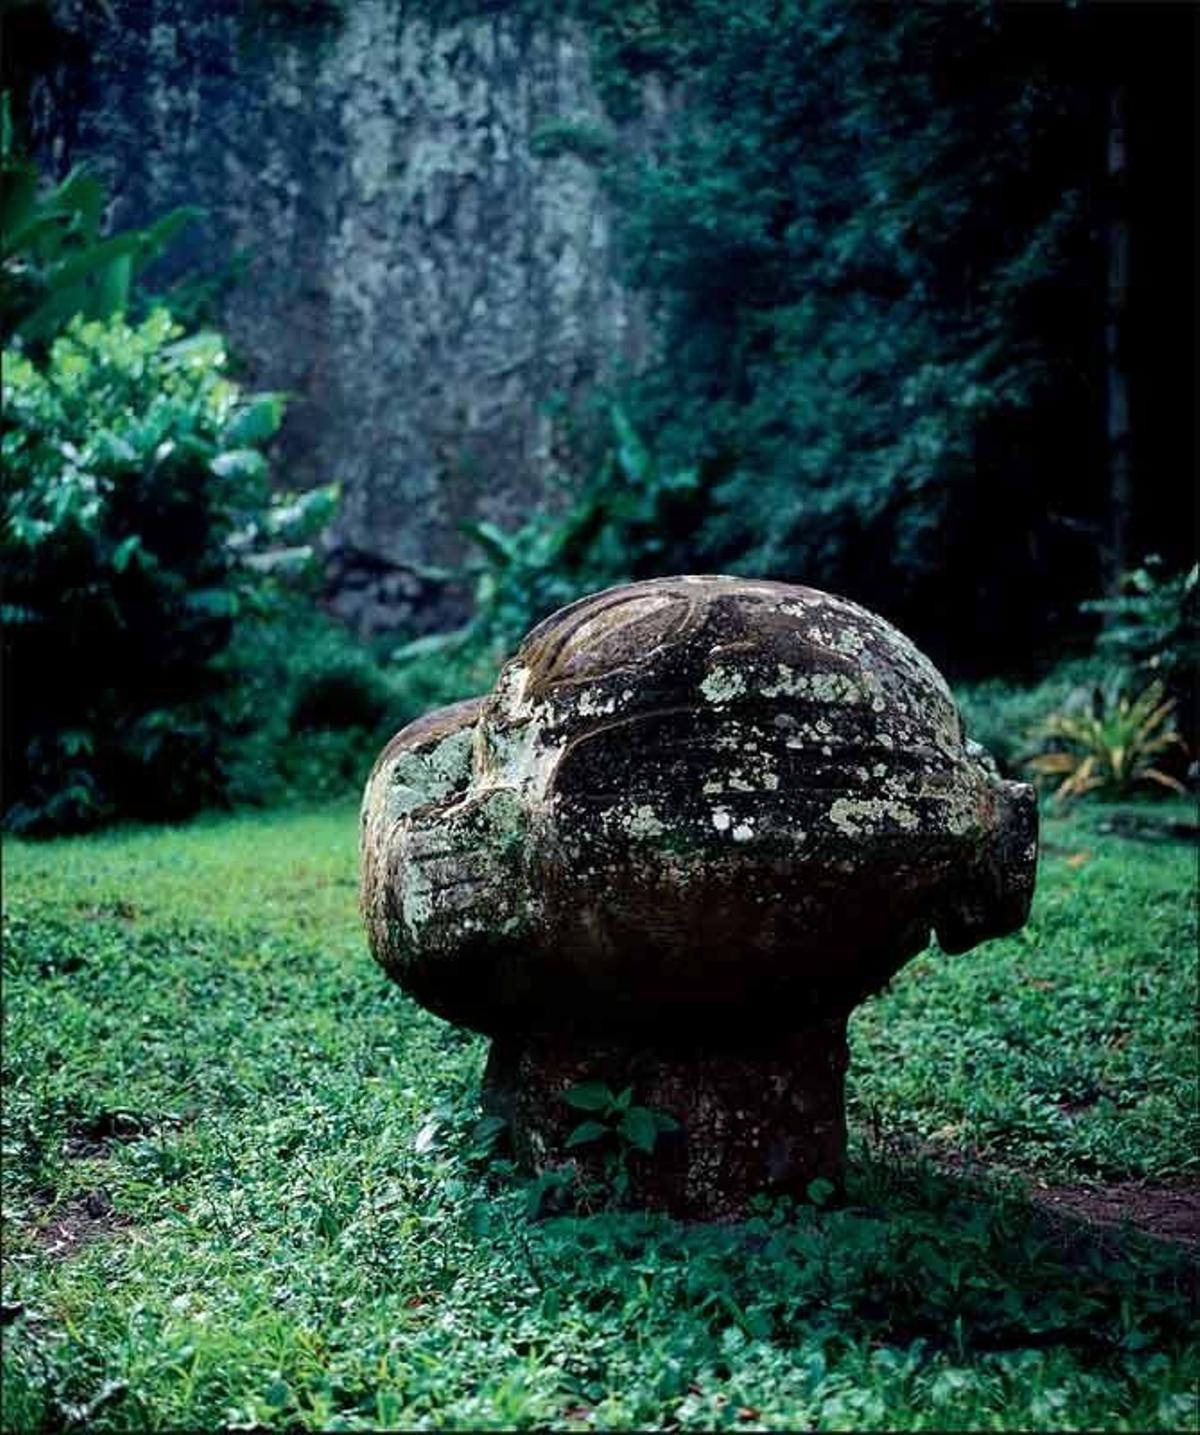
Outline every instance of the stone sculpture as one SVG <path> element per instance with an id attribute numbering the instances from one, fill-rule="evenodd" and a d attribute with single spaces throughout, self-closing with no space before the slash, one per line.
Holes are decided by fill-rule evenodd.
<path id="1" fill-rule="evenodd" d="M 553 614 L 528 635 L 488 695 L 435 712 L 406 727 L 385 747 L 368 781 L 362 812 L 362 904 L 373 953 L 389 974 L 430 1010 L 492 1036 L 484 1100 L 509 1119 L 517 1158 L 534 1171 L 588 1155 L 566 1147 L 580 1115 L 563 1098 L 581 1082 L 602 1082 L 673 1118 L 679 1127 L 632 1165 L 633 1194 L 645 1204 L 707 1219 L 739 1215 L 759 1190 L 803 1194 L 816 1176 L 838 1180 L 845 1148 L 846 1017 L 937 933 L 942 950 L 956 954 L 1023 925 L 1032 899 L 1037 847 L 1036 797 L 1028 785 L 1002 780 L 984 751 L 968 741 L 946 682 L 914 645 L 883 619 L 844 599 L 801 586 L 701 575 L 635 583 L 590 596 Z"/>

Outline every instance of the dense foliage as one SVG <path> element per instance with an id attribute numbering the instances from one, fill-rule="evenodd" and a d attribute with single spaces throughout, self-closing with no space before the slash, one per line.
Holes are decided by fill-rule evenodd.
<path id="1" fill-rule="evenodd" d="M 626 175 L 626 243 L 635 276 L 663 295 L 667 333 L 662 364 L 644 390 L 642 412 L 669 452 L 690 454 L 708 476 L 713 507 L 699 535 L 704 566 L 818 578 L 821 586 L 850 593 L 927 634 L 939 617 L 933 647 L 953 652 L 970 631 L 998 658 L 1083 579 L 1082 593 L 1101 586 L 1092 554 L 1051 525 L 1054 511 L 1091 515 L 1104 483 L 1098 412 L 1081 358 L 1091 345 L 1097 257 L 1084 201 L 1093 160 L 1092 95 L 1071 64 L 1060 16 L 1043 12 L 1034 38 L 1012 9 L 848 6 L 816 0 L 729 7 L 697 0 L 685 25 L 661 7 L 689 98 L 667 152 Z M 1054 430 L 1036 424 L 1053 411 Z"/>
<path id="2" fill-rule="evenodd" d="M 1172 49 L 1170 25 L 1068 4 L 904 6 L 793 0 L 541 4 L 524 6 L 541 20 L 564 13 L 582 23 L 592 45 L 596 82 L 616 124 L 608 130 L 566 108 L 538 126 L 535 149 L 548 158 L 568 154 L 600 168 L 615 198 L 627 272 L 656 304 L 663 338 L 652 368 L 623 384 L 625 406 L 666 472 L 696 472 L 695 499 L 656 531 L 653 550 L 631 535 L 626 567 L 768 573 L 846 592 L 897 621 L 958 673 L 1020 668 L 1090 634 L 1078 602 L 1110 588 L 1128 555 L 1165 542 L 1171 565 L 1190 562 L 1180 498 L 1153 431 L 1189 362 L 1168 333 L 1154 345 L 1143 321 L 1159 290 L 1152 266 L 1179 231 L 1156 207 L 1144 176 L 1164 110 L 1159 77 Z M 1106 394 L 1113 383 L 1133 390 L 1137 481 L 1130 496 L 1116 493 Z M 1130 294 L 1109 292 L 1110 228 L 1139 202 Z M 1111 99 L 1128 98 L 1133 179 L 1119 187 L 1107 171 Z M 1138 306 L 1117 351 L 1106 350 L 1103 329 L 1126 299 Z M 660 80 L 668 116 L 637 127 L 650 78 Z M 465 2 L 430 6 L 451 16 L 490 8 Z"/>
<path id="3" fill-rule="evenodd" d="M 1097 644 L 1100 653 L 1120 670 L 1143 682 L 1160 681 L 1181 710 L 1180 725 L 1192 750 L 1200 756 L 1200 564 L 1185 572 L 1170 572 L 1156 554 L 1140 566 L 1123 575 L 1117 595 L 1085 604 L 1085 608 L 1103 614 L 1106 622 Z"/>
<path id="4" fill-rule="evenodd" d="M 1198 687 L 1200 683 L 1200 628 L 1197 624 L 1197 568 L 1185 574 L 1164 572 L 1161 560 L 1153 559 L 1122 577 L 1118 596 L 1083 603 L 1085 611 L 1104 613 L 1106 622 L 1089 653 L 1058 663 L 1039 682 L 1016 686 L 997 677 L 957 687 L 956 695 L 970 735 L 990 750 L 1008 776 L 1055 775 L 1062 796 L 1080 796 L 1089 791 L 1116 797 L 1138 784 L 1180 789 L 1200 751 Z"/>
<path id="5" fill-rule="evenodd" d="M 443 642 L 427 661 L 391 662 L 383 643 L 378 654 L 317 608 L 310 593 L 274 593 L 267 610 L 246 615 L 236 626 L 224 663 L 232 678 L 222 706 L 229 719 L 229 740 L 222 753 L 222 769 L 231 803 L 260 805 L 337 796 L 360 791 L 379 749 L 401 725 L 433 707 L 487 687 L 495 671 L 485 652 L 447 653 Z"/>
<path id="6" fill-rule="evenodd" d="M 762 572 L 847 592 L 896 620 L 953 672 L 1043 674 L 1065 648 L 1081 661 L 1034 689 L 978 684 L 967 697 L 978 732 L 1016 772 L 1034 726 L 1055 707 L 1074 715 L 1099 680 L 1119 679 L 1131 694 L 1163 678 L 1186 736 L 1195 734 L 1195 581 L 1177 505 L 1148 441 L 1152 378 L 1134 382 L 1137 475 L 1132 509 L 1115 520 L 1103 392 L 1117 358 L 1104 347 L 1106 226 L 1126 202 L 1104 171 L 1110 94 L 1123 85 L 1144 117 L 1148 87 L 1134 29 L 1080 7 L 841 5 L 838 0 L 642 1 L 522 0 L 528 15 L 582 23 L 612 126 L 570 112 L 540 117 L 532 148 L 547 161 L 566 154 L 600 168 L 616 202 L 626 273 L 656 304 L 662 341 L 650 370 L 624 381 L 587 442 L 567 492 L 511 533 L 484 522 L 466 525 L 484 557 L 474 618 L 460 633 L 367 651 L 303 603 L 257 601 L 272 578 L 246 565 L 256 546 L 285 543 L 288 521 L 269 512 L 259 450 L 279 416 L 274 398 L 257 407 L 258 438 L 238 439 L 218 339 L 158 336 L 119 313 L 145 314 L 133 278 L 190 216 L 180 209 L 141 230 L 105 234 L 106 191 L 87 173 L 46 185 L 3 127 L 4 238 L 0 317 L 15 346 L 6 380 L 7 529 L 9 824 L 48 831 L 117 815 L 172 815 L 217 798 L 262 801 L 356 785 L 382 735 L 423 708 L 488 686 L 498 660 L 537 619 L 586 590 L 669 570 Z M 1156 291 L 1146 275 L 1159 233 L 1138 215 L 1133 297 L 1143 313 Z M 1161 538 L 1167 561 L 1135 569 L 1117 594 L 1113 529 L 1132 553 Z M 662 80 L 667 122 L 636 127 L 649 78 Z M 494 8 L 484 0 L 428 0 L 444 19 Z M 1133 199 L 1149 142 L 1132 123 Z M 101 323 L 51 342 L 73 313 Z M 1131 323 L 1128 364 L 1153 348 Z M 1104 624 L 1098 664 L 1082 656 L 1100 618 Z M 1184 749 L 1175 747 L 1171 777 L 1186 772 Z M 1081 618 L 1079 600 L 1108 590 Z"/>
<path id="7" fill-rule="evenodd" d="M 235 544 L 269 508 L 262 445 L 277 428 L 283 405 L 275 395 L 245 399 L 224 373 L 224 346 L 217 335 L 184 336 L 161 310 L 134 327 L 122 320 L 74 321 L 40 365 L 18 349 L 5 352 L 3 381 L 5 708 L 9 824 L 18 829 L 73 827 L 114 815 L 176 816 L 220 795 L 218 664 L 242 605 L 252 598 L 257 578 L 240 560 Z"/>
<path id="8" fill-rule="evenodd" d="M 792 1211 L 767 1204 L 748 1224 L 702 1227 L 618 1213 L 528 1221 L 532 1191 L 483 1154 L 473 1119 L 485 1044 L 415 1007 L 368 960 L 356 909 L 355 810 L 345 803 L 324 812 L 211 819 L 178 830 L 121 832 L 5 850 L 5 1222 L 3 1409 L 6 1429 L 523 1429 L 1184 1429 L 1195 1413 L 1195 1273 L 1185 1251 L 1114 1229 L 1095 1231 L 1029 1201 L 1013 1168 L 1088 1200 L 1092 1183 L 1163 1182 L 1197 1170 L 1193 853 L 1184 842 L 1129 841 L 1101 832 L 1105 808 L 1050 819 L 1031 926 L 973 958 L 920 957 L 852 1019 L 849 1088 L 852 1154 L 846 1199 Z M 1126 813 L 1162 825 L 1162 805 Z"/>
<path id="9" fill-rule="evenodd" d="M 1097 792 L 1113 797 L 1124 797 L 1137 787 L 1156 784 L 1181 794 L 1186 790 L 1181 782 L 1163 770 L 1163 765 L 1182 744 L 1173 723 L 1174 699 L 1164 697 L 1165 688 L 1157 681 L 1135 696 L 1114 686 L 1096 691 L 1089 709 L 1077 712 L 1054 712 L 1044 719 L 1037 734 L 1044 749 L 1027 760 L 1027 767 L 1035 775 L 1056 781 L 1055 796 L 1062 800 Z"/>
<path id="10" fill-rule="evenodd" d="M 285 725 L 294 694 L 288 681 L 269 689 L 246 682 L 269 632 L 294 616 L 298 603 L 276 580 L 305 567 L 310 539 L 332 513 L 337 491 L 331 486 L 296 497 L 268 484 L 264 449 L 278 428 L 284 407 L 280 395 L 244 396 L 229 377 L 225 343 L 218 333 L 188 331 L 135 287 L 135 277 L 193 214 L 179 209 L 144 228 L 104 233 L 109 192 L 82 168 L 55 185 L 46 183 L 15 140 L 7 92 L 0 107 L 3 237 L 0 253 L 0 332 L 4 338 L 0 554 L 4 563 L 5 825 L 19 831 L 56 832 L 119 817 L 172 817 L 225 798 L 257 798 L 288 789 L 287 752 L 265 763 L 259 735 Z M 343 636 L 335 658 L 372 666 Z"/>

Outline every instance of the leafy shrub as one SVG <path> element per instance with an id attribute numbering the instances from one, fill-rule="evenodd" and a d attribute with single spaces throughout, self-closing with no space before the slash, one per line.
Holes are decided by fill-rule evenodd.
<path id="1" fill-rule="evenodd" d="M 1152 555 L 1136 568 L 1123 575 L 1117 597 L 1086 602 L 1082 609 L 1105 615 L 1109 621 L 1096 642 L 1101 652 L 1131 669 L 1170 681 L 1193 671 L 1200 662 L 1200 564 L 1185 572 L 1169 573 L 1158 555 Z"/>
<path id="2" fill-rule="evenodd" d="M 1058 799 L 1077 798 L 1093 792 L 1112 797 L 1126 796 L 1133 788 L 1150 783 L 1178 792 L 1186 791 L 1182 783 L 1155 765 L 1163 754 L 1182 745 L 1172 721 L 1175 700 L 1164 697 L 1163 683 L 1155 681 L 1134 698 L 1115 685 L 1094 692 L 1090 711 L 1052 713 L 1039 727 L 1038 734 L 1044 749 L 1028 758 L 1025 765 L 1037 775 L 1063 779 L 1054 792 Z"/>
<path id="3" fill-rule="evenodd" d="M 2 553 L 6 575 L 4 619 L 8 826 L 23 831 L 63 830 L 122 815 L 146 818 L 181 815 L 221 795 L 222 670 L 219 662 L 239 614 L 256 603 L 264 580 L 246 561 L 271 510 L 262 447 L 278 428 L 284 404 L 277 394 L 245 398 L 225 375 L 224 343 L 215 333 L 185 337 L 166 312 L 156 311 L 140 324 L 75 320 L 39 363 L 18 347 L 4 353 L 2 445 L 4 465 Z"/>
<path id="4" fill-rule="evenodd" d="M 232 680 L 225 704 L 232 720 L 223 759 L 231 802 L 258 805 L 358 795 L 382 744 L 406 723 L 433 708 L 486 690 L 494 679 L 498 663 L 479 641 L 461 634 L 417 640 L 393 655 L 383 648 L 378 653 L 298 591 L 277 591 L 268 610 L 251 614 L 239 625 L 224 661 Z"/>
<path id="5" fill-rule="evenodd" d="M 268 608 L 248 614 L 238 626 L 224 660 L 230 680 L 225 702 L 229 723 L 222 758 L 229 800 L 235 804 L 263 805 L 352 794 L 361 784 L 386 731 L 397 719 L 390 685 L 366 648 L 348 630 L 316 608 L 310 594 L 277 587 Z M 335 687 L 351 672 L 350 683 L 373 692 L 368 706 L 360 693 L 343 704 L 339 697 L 327 705 L 321 693 Z M 363 724 L 368 716 L 374 717 L 369 729 Z M 318 695 L 310 706 L 309 693 Z"/>
<path id="6" fill-rule="evenodd" d="M 1180 706 L 1182 723 L 1194 747 L 1200 739 L 1200 694 L 1196 691 L 1200 678 L 1200 566 L 1194 565 L 1186 572 L 1169 573 L 1159 556 L 1150 556 L 1138 567 L 1124 574 L 1116 597 L 1083 603 L 1083 610 L 1103 614 L 1107 623 L 1096 641 L 1099 652 L 1143 682 L 1160 679 Z"/>

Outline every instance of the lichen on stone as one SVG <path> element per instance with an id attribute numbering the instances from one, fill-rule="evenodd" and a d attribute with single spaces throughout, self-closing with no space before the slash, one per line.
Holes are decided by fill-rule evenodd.
<path id="1" fill-rule="evenodd" d="M 717 665 L 709 671 L 700 684 L 700 690 L 708 701 L 717 705 L 723 705 L 736 699 L 746 692 L 747 682 L 745 675 L 737 670 Z"/>
<path id="2" fill-rule="evenodd" d="M 395 760 L 389 776 L 390 791 L 388 798 L 389 809 L 396 816 L 407 814 L 417 807 L 438 801 L 466 786 L 470 774 L 474 734 L 473 729 L 465 728 L 450 734 L 431 747 L 400 753 Z"/>
<path id="3" fill-rule="evenodd" d="M 440 1012 L 488 1030 L 563 1023 L 607 1029 L 674 1021 L 677 1008 L 724 1029 L 776 1028 L 860 999 L 943 925 L 959 945 L 1008 928 L 1020 917 L 1033 881 L 1027 832 L 1032 821 L 1024 790 L 1002 782 L 963 745 L 959 720 L 937 670 L 883 620 L 832 596 L 789 585 L 697 576 L 630 585 L 581 600 L 536 627 L 488 694 L 457 725 L 437 726 L 389 748 L 390 794 L 370 785 L 364 805 L 364 906 L 377 956 Z"/>

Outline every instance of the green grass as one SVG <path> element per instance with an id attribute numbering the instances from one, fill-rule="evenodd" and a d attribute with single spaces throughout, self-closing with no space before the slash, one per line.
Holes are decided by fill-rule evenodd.
<path id="1" fill-rule="evenodd" d="M 355 911 L 355 812 L 339 808 L 209 820 L 176 830 L 133 830 L 5 849 L 4 1047 L 4 1429 L 323 1428 L 610 1428 L 1177 1429 L 1195 1427 L 1194 1279 L 1180 1251 L 1129 1232 L 1091 1235 L 1038 1213 L 1016 1177 L 1078 1182 L 1196 1174 L 1195 849 L 1103 835 L 1103 806 L 1050 822 L 1034 918 L 1024 933 L 957 959 L 927 952 L 854 1018 L 850 1098 L 855 1147 L 845 1203 L 835 1209 L 769 1207 L 743 1226 L 704 1229 L 631 1214 L 528 1221 L 523 1188 L 471 1157 L 469 1133 L 485 1044 L 420 1011 L 378 974 L 366 954 Z M 940 1171 L 929 1157 L 976 1158 L 974 1177 Z"/>

